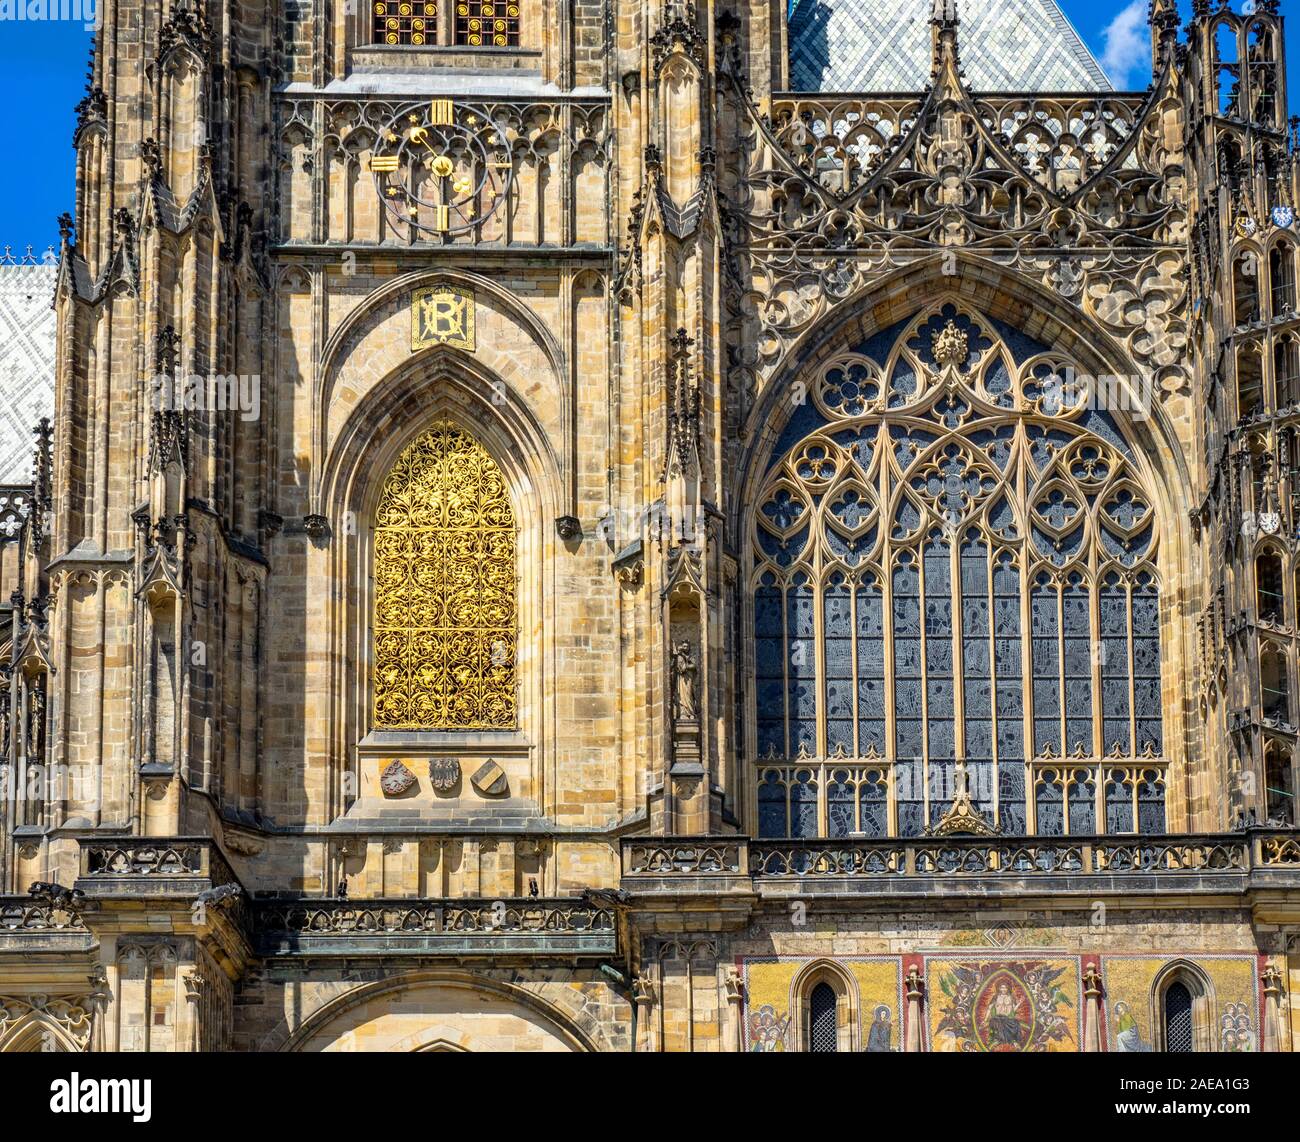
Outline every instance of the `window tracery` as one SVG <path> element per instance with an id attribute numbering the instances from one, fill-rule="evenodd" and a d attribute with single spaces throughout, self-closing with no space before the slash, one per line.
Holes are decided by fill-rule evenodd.
<path id="1" fill-rule="evenodd" d="M 1270 309 L 1272 318 L 1282 317 L 1294 312 L 1296 307 L 1295 284 L 1295 249 L 1288 241 L 1281 240 L 1274 245 L 1269 254 Z"/>
<path id="2" fill-rule="evenodd" d="M 920 835 L 950 808 L 961 768 L 975 810 L 1007 833 L 1160 832 L 1165 828 L 1156 518 L 1131 450 L 1100 397 L 1064 358 L 1016 330 L 948 303 L 884 331 L 824 367 L 781 431 L 769 455 L 752 521 L 753 677 L 758 829 L 765 836 Z"/>
<path id="3" fill-rule="evenodd" d="M 517 629 L 515 520 L 504 475 L 481 444 L 449 421 L 440 421 L 405 448 L 386 478 L 374 520 L 374 724 L 377 729 L 509 729 L 516 721 L 515 665 Z"/>

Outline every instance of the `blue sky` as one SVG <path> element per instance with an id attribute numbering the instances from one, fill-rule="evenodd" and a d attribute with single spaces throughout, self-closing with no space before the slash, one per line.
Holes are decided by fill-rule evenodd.
<path id="1" fill-rule="evenodd" d="M 0 19 L 0 105 L 8 109 L 0 118 L 0 152 L 10 157 L 0 168 L 0 247 L 7 245 L 19 256 L 30 243 L 38 255 L 57 239 L 56 216 L 73 208 L 74 153 L 71 144 L 75 105 L 82 96 L 91 34 L 79 21 L 20 21 Z M 1143 88 L 1149 81 L 1149 48 L 1146 43 L 1145 0 L 1060 0 L 1063 8 L 1119 87 Z M 1300 113 L 1300 23 L 1298 10 L 1289 22 L 1286 38 L 1292 78 L 1290 97 L 1292 113 Z M 1191 0 L 1183 0 L 1181 6 L 1185 20 Z M 1243 0 L 1233 0 L 1233 7 L 1239 9 Z"/>

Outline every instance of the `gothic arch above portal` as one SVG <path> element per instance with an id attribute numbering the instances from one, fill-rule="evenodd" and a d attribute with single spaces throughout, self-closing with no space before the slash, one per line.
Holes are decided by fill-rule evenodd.
<path id="1" fill-rule="evenodd" d="M 316 435 L 319 483 L 340 441 L 370 398 L 388 387 L 394 376 L 405 378 L 434 373 L 453 373 L 482 388 L 477 395 L 497 406 L 516 404 L 539 426 L 542 439 L 568 441 L 569 402 L 564 351 L 549 328 L 531 308 L 498 284 L 477 274 L 440 272 L 405 274 L 371 293 L 340 322 L 324 348 L 319 369 Z M 418 289 L 440 283 L 459 287 L 473 294 L 475 336 L 473 351 L 441 345 L 412 349 L 412 298 Z M 562 443 L 559 457 L 567 472 L 573 462 Z"/>
<path id="2" fill-rule="evenodd" d="M 280 1043 L 279 1049 L 294 1051 L 357 1050 L 412 1051 L 447 1049 L 464 1051 L 537 1050 L 548 1052 L 584 1052 L 610 1048 L 594 1022 L 585 1030 L 581 1013 L 571 1012 L 523 987 L 465 971 L 416 971 L 349 990 L 325 1002 Z"/>

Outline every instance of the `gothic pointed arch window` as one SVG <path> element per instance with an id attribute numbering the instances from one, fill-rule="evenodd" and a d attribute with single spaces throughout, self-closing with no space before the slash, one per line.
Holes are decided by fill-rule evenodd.
<path id="1" fill-rule="evenodd" d="M 374 728 L 385 730 L 430 730 L 513 729 L 516 724 L 516 524 L 506 479 L 495 461 L 474 437 L 450 421 L 440 420 L 406 446 L 385 478 L 375 514 L 373 590 Z"/>
<path id="2" fill-rule="evenodd" d="M 1246 249 L 1237 255 L 1233 263 L 1233 309 L 1235 325 L 1239 327 L 1259 321 L 1261 316 L 1259 289 L 1260 260 L 1257 252 L 1253 249 Z"/>
<path id="3" fill-rule="evenodd" d="M 1264 393 L 1263 370 L 1263 360 L 1259 342 L 1245 342 L 1238 351 L 1237 362 L 1238 413 L 1241 418 L 1251 417 L 1262 411 Z"/>
<path id="4" fill-rule="evenodd" d="M 1295 264 L 1296 256 L 1295 247 L 1283 238 L 1274 245 L 1269 254 L 1270 313 L 1275 319 L 1295 312 L 1296 306 L 1295 275 Z"/>
<path id="5" fill-rule="evenodd" d="M 1275 407 L 1281 410 L 1300 403 L 1300 342 L 1292 333 L 1278 337 L 1274 344 L 1273 362 Z"/>
<path id="6" fill-rule="evenodd" d="M 1151 998 L 1155 1032 L 1153 1045 L 1156 1051 L 1167 1053 L 1192 1053 L 1216 1049 L 1214 1030 L 1216 1004 L 1212 982 L 1199 965 L 1190 961 L 1178 960 L 1165 965 L 1153 981 Z"/>
<path id="7" fill-rule="evenodd" d="M 1284 741 L 1270 737 L 1265 739 L 1265 812 L 1266 820 L 1292 825 L 1296 819 L 1294 804 L 1295 800 L 1295 786 L 1291 748 Z"/>
<path id="8" fill-rule="evenodd" d="M 1291 714 L 1289 693 L 1287 655 L 1285 650 L 1280 644 L 1267 640 L 1260 640 L 1260 651 L 1261 702 L 1265 719 L 1286 723 L 1290 722 Z"/>
<path id="9" fill-rule="evenodd" d="M 986 826 L 1010 833 L 1164 832 L 1165 765 L 1161 695 L 1159 527 L 1143 467 L 1111 410 L 1128 398 L 1109 378 L 1090 385 L 1067 357 L 998 321 L 953 303 L 941 303 L 856 345 L 821 368 L 761 462 L 748 546 L 752 607 L 750 753 L 755 759 L 753 812 L 760 837 L 918 835 L 939 825 L 961 792 Z"/>
<path id="10" fill-rule="evenodd" d="M 1282 559 L 1278 552 L 1270 548 L 1263 551 L 1256 557 L 1255 566 L 1257 616 L 1262 620 L 1277 623 L 1284 622 L 1284 598 Z"/>
<path id="11" fill-rule="evenodd" d="M 1212 30 L 1215 64 L 1216 111 L 1225 118 L 1238 118 L 1242 115 L 1241 94 L 1241 75 L 1238 34 L 1235 21 L 1230 17 L 1217 21 Z"/>
<path id="12" fill-rule="evenodd" d="M 1270 126 L 1278 124 L 1277 109 L 1278 86 L 1277 79 L 1277 61 L 1273 29 L 1263 20 L 1252 23 L 1247 34 L 1247 51 L 1248 79 L 1251 95 L 1251 118 L 1255 121 Z"/>
<path id="13" fill-rule="evenodd" d="M 823 959 L 804 965 L 791 981 L 791 1010 L 798 1013 L 795 1022 L 794 1050 L 807 1053 L 852 1053 L 858 1050 L 859 996 L 852 978 L 839 963 Z"/>

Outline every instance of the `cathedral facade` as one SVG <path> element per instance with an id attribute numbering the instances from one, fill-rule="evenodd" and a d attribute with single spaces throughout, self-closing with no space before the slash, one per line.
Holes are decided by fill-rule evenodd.
<path id="1" fill-rule="evenodd" d="M 1053 0 L 360 0 L 106 0 L 76 127 L 76 211 L 64 217 L 54 293 L 53 418 L 38 425 L 32 482 L 0 488 L 0 1050 L 1089 1051 L 1292 1051 L 1300 1042 L 1300 833 L 1295 830 L 1300 696 L 1300 335 L 1295 149 L 1277 4 L 1151 3 L 1152 85 L 1116 91 Z"/>

